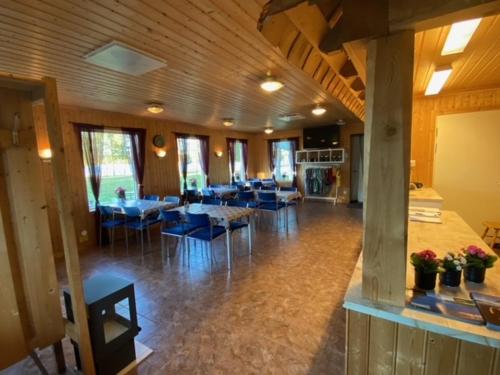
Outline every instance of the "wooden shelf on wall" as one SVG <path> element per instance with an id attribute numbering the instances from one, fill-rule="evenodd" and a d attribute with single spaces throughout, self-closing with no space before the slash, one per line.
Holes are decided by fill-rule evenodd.
<path id="1" fill-rule="evenodd" d="M 330 165 L 343 164 L 345 160 L 345 150 L 342 148 L 338 148 L 334 149 L 308 149 L 304 150 L 296 151 L 296 161 L 298 165 L 309 164 Z"/>

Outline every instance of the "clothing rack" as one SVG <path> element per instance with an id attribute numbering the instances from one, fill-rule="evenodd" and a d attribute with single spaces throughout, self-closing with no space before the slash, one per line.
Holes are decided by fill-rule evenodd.
<path id="1" fill-rule="evenodd" d="M 335 166 L 315 166 L 304 169 L 305 199 L 318 200 L 324 200 L 332 202 L 336 205 L 338 198 L 338 187 L 337 175 L 339 168 Z M 321 171 L 319 176 L 317 171 Z M 325 172 L 323 171 L 331 171 L 331 173 Z M 333 188 L 334 195 L 332 195 L 332 190 Z"/>

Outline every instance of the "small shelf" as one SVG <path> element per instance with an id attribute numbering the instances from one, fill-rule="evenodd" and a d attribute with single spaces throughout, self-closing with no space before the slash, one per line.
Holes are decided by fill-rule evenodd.
<path id="1" fill-rule="evenodd" d="M 344 163 L 345 157 L 345 152 L 343 148 L 339 148 L 337 149 L 311 149 L 296 151 L 296 158 L 297 164 L 319 164 L 323 165 L 334 164 L 340 164 Z"/>

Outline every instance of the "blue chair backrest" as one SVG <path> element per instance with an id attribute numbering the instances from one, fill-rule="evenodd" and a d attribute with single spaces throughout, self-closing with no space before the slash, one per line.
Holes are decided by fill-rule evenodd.
<path id="1" fill-rule="evenodd" d="M 276 202 L 277 198 L 277 196 L 275 192 L 265 192 L 259 191 L 258 193 L 258 197 L 261 202 Z"/>
<path id="2" fill-rule="evenodd" d="M 262 182 L 260 181 L 254 181 L 251 183 L 253 188 L 256 189 L 260 189 L 262 186 Z"/>
<path id="3" fill-rule="evenodd" d="M 97 207 L 101 216 L 112 216 L 114 212 L 112 207 L 102 205 L 98 204 Z"/>
<path id="4" fill-rule="evenodd" d="M 211 197 L 209 198 L 215 197 L 215 195 L 214 191 L 208 188 L 204 188 L 203 187 L 202 192 L 203 197 Z"/>
<path id="5" fill-rule="evenodd" d="M 261 187 L 261 190 L 272 191 L 276 190 L 276 185 L 266 185 Z"/>
<path id="6" fill-rule="evenodd" d="M 146 200 L 155 201 L 159 201 L 160 199 L 159 195 L 145 195 L 144 198 Z"/>
<path id="7" fill-rule="evenodd" d="M 239 192 L 238 195 L 238 199 L 244 201 L 251 201 L 255 200 L 255 196 L 253 191 L 245 191 L 243 192 Z"/>
<path id="8" fill-rule="evenodd" d="M 164 202 L 175 203 L 177 206 L 180 205 L 180 198 L 176 196 L 165 196 L 164 198 Z"/>
<path id="9" fill-rule="evenodd" d="M 187 213 L 187 218 L 188 222 L 196 226 L 204 227 L 209 226 L 210 226 L 210 219 L 208 214 L 201 214 Z"/>
<path id="10" fill-rule="evenodd" d="M 221 201 L 220 199 L 216 199 L 207 197 L 204 196 L 202 199 L 202 204 L 215 205 L 221 205 Z"/>
<path id="11" fill-rule="evenodd" d="M 135 207 L 128 207 L 124 206 L 123 209 L 128 217 L 140 217 L 142 214 L 141 210 L 139 208 Z"/>
<path id="12" fill-rule="evenodd" d="M 282 191 L 286 191 L 297 192 L 297 187 L 280 187 L 280 189 L 278 190 Z"/>
<path id="13" fill-rule="evenodd" d="M 227 206 L 238 207 L 248 207 L 248 202 L 246 201 L 242 201 L 234 199 L 233 199 L 226 201 Z"/>
<path id="14" fill-rule="evenodd" d="M 181 220 L 181 216 L 179 211 L 171 210 L 161 210 L 160 212 L 160 216 L 163 221 L 166 222 L 180 222 Z"/>

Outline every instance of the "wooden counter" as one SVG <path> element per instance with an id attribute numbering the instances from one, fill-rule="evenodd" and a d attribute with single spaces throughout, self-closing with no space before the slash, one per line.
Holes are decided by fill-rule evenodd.
<path id="1" fill-rule="evenodd" d="M 415 190 L 410 190 L 409 195 L 409 205 L 412 206 L 422 207 L 437 208 L 441 209 L 443 204 L 443 199 L 434 189 L 430 188 L 423 188 Z"/>
<path id="2" fill-rule="evenodd" d="M 362 297 L 361 281 L 362 277 L 362 254 L 358 261 L 345 297 L 344 306 L 347 310 L 348 321 L 347 328 L 347 374 L 365 373 L 364 368 L 376 368 L 380 371 L 375 373 L 391 373 L 388 369 L 395 370 L 397 374 L 420 373 L 425 369 L 425 374 L 454 373 L 466 374 L 470 373 L 500 375 L 500 332 L 487 329 L 486 327 L 462 322 L 411 308 L 401 308 L 373 302 Z M 412 252 L 432 248 L 440 257 L 448 251 L 456 251 L 473 243 L 487 251 L 493 252 L 484 242 L 455 212 L 443 211 L 443 224 L 434 224 L 418 222 L 409 222 L 408 257 Z M 500 295 L 500 265 L 497 264 L 494 268 L 487 270 L 485 284 L 466 283 L 462 282 L 460 288 L 447 288 L 446 293 L 468 296 L 469 291 L 475 290 L 494 295 Z M 413 288 L 413 268 L 408 261 L 407 287 Z M 447 365 L 459 370 L 447 372 L 443 370 Z M 440 290 L 439 284 L 436 290 Z"/>

